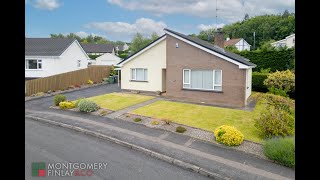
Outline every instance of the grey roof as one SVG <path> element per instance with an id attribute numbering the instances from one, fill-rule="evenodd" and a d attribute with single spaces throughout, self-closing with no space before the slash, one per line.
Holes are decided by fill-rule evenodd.
<path id="1" fill-rule="evenodd" d="M 77 39 L 69 38 L 25 38 L 25 55 L 28 56 L 59 56 Z"/>
<path id="2" fill-rule="evenodd" d="M 87 54 L 88 53 L 112 53 L 114 48 L 115 47 L 111 44 L 99 44 L 87 43 L 85 44 L 81 43 L 81 45 Z"/>
<path id="3" fill-rule="evenodd" d="M 119 45 L 117 46 L 119 51 L 123 51 L 123 45 Z"/>
<path id="4" fill-rule="evenodd" d="M 182 34 L 165 28 L 164 30 L 165 30 L 174 34 L 190 41 L 203 47 L 208 49 L 225 56 L 230 58 L 236 61 L 246 65 L 249 66 L 256 66 L 256 65 L 250 62 L 249 63 L 249 59 L 247 59 L 239 55 L 228 51 L 224 49 L 210 43 L 206 41 L 193 37 Z"/>

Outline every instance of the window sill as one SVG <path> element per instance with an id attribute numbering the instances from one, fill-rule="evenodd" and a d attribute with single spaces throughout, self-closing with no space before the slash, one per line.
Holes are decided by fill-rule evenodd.
<path id="1" fill-rule="evenodd" d="M 183 90 L 192 91 L 196 91 L 209 92 L 222 93 L 224 92 L 222 91 L 214 90 L 210 90 L 198 89 L 184 88 L 181 89 Z"/>
<path id="2" fill-rule="evenodd" d="M 136 80 L 130 80 L 130 82 L 147 82 L 149 81 Z"/>

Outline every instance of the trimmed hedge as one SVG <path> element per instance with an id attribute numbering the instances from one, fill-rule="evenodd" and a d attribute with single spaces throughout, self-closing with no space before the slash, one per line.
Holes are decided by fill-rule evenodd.
<path id="1" fill-rule="evenodd" d="M 290 69 L 294 69 L 294 64 L 295 52 L 294 48 L 289 48 L 291 49 L 275 50 L 265 50 L 245 51 L 238 52 L 236 53 L 248 59 L 253 63 L 257 65 L 257 67 L 252 69 L 254 70 L 252 71 L 260 71 L 261 68 L 265 69 L 270 68 L 272 72 L 275 72 L 276 70 L 280 71 Z"/>
<path id="2" fill-rule="evenodd" d="M 264 85 L 264 80 L 267 79 L 268 73 L 252 72 L 252 89 L 253 91 L 264 92 L 268 92 L 268 89 L 266 85 Z"/>
<path id="3" fill-rule="evenodd" d="M 88 58 L 95 59 L 100 56 L 102 55 L 87 55 L 90 57 Z"/>

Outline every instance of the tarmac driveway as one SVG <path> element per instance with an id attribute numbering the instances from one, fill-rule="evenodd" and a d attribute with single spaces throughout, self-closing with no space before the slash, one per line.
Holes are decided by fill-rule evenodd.
<path id="1" fill-rule="evenodd" d="M 105 84 L 103 85 L 97 86 L 76 91 L 63 93 L 67 98 L 69 100 L 75 100 L 81 97 L 88 97 L 100 95 L 108 93 L 116 92 L 120 92 L 121 90 L 121 88 L 117 85 L 119 84 Z M 25 109 L 36 110 L 44 110 L 44 108 L 47 112 L 49 109 L 48 107 L 54 104 L 53 103 L 54 96 L 50 96 L 50 97 L 41 98 L 28 101 L 25 102 Z"/>

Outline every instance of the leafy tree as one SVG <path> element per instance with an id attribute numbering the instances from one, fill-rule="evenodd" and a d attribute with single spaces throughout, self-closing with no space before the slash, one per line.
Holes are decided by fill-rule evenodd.
<path id="1" fill-rule="evenodd" d="M 248 14 L 246 13 L 244 17 L 244 21 L 249 20 L 249 18 L 250 18 Z"/>
<path id="2" fill-rule="evenodd" d="M 267 41 L 266 41 L 262 43 L 261 44 L 260 49 L 263 50 L 275 50 L 275 47 L 270 44 L 276 41 L 272 39 Z"/>
<path id="3" fill-rule="evenodd" d="M 228 51 L 236 53 L 239 52 L 235 45 L 231 45 L 233 46 L 228 46 L 224 48 L 228 50 Z"/>
<path id="4" fill-rule="evenodd" d="M 142 34 L 138 33 L 134 36 L 134 37 L 131 43 L 130 47 L 131 53 L 134 53 L 138 51 L 153 41 L 158 38 L 158 35 L 156 33 L 152 33 L 151 37 L 149 38 L 145 37 L 144 38 Z"/>
<path id="5" fill-rule="evenodd" d="M 66 37 L 62 34 L 61 33 L 57 34 L 50 34 L 51 38 L 64 38 Z"/>
<path id="6" fill-rule="evenodd" d="M 67 35 L 66 38 L 74 38 L 78 40 L 80 42 L 81 41 L 81 37 L 73 33 L 71 33 Z"/>
<path id="7" fill-rule="evenodd" d="M 213 28 L 211 29 L 200 31 L 199 35 L 197 35 L 198 38 L 209 42 L 212 43 L 213 43 L 214 39 L 214 35 L 215 29 Z"/>

